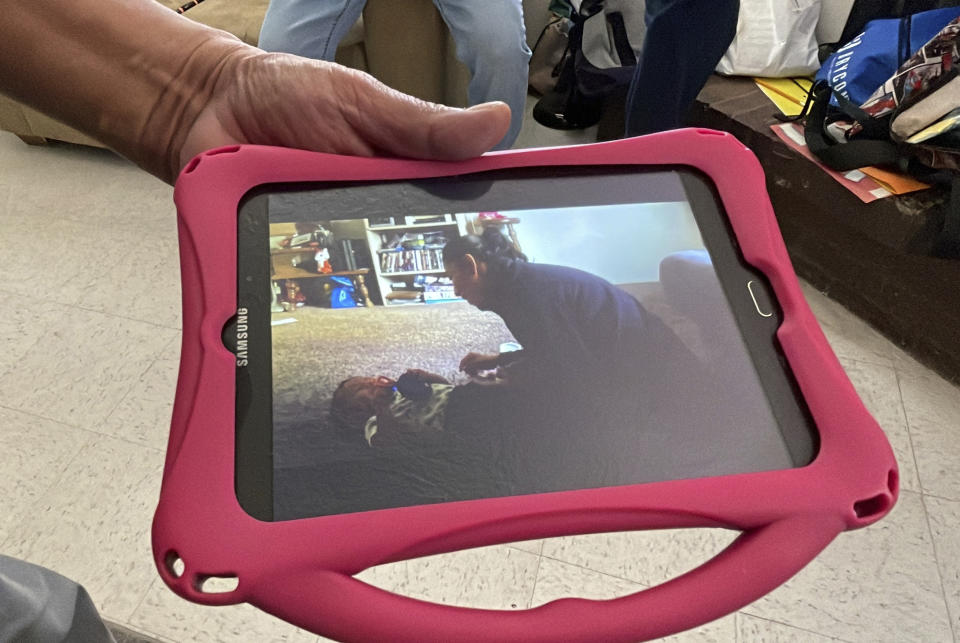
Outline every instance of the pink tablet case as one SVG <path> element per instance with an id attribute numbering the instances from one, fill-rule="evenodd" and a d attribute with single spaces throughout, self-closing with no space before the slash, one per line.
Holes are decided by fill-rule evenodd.
<path id="1" fill-rule="evenodd" d="M 390 641 L 632 641 L 659 637 L 696 626 L 739 609 L 780 585 L 812 560 L 839 532 L 871 524 L 889 511 L 898 496 L 898 469 L 886 437 L 861 403 L 803 298 L 766 195 L 762 170 L 753 154 L 731 135 L 707 130 L 680 130 L 640 138 L 582 146 L 497 153 L 459 163 L 341 157 L 287 149 L 239 146 L 211 150 L 192 160 L 176 184 L 183 286 L 183 341 L 180 372 L 161 494 L 153 526 L 153 550 L 159 573 L 174 592 L 191 601 L 213 605 L 247 602 L 310 631 L 343 640 Z M 272 523 L 261 522 L 244 513 L 234 493 L 234 356 L 221 344 L 221 329 L 236 311 L 237 213 L 239 200 L 254 186 L 277 183 L 425 178 L 517 167 L 613 164 L 688 166 L 702 171 L 715 182 L 747 262 L 766 274 L 785 315 L 778 337 L 819 430 L 820 450 L 812 464 L 797 469 L 411 507 Z M 377 564 L 485 545 L 563 535 L 628 530 L 722 526 L 743 532 L 729 547 L 698 568 L 658 586 L 625 597 L 604 601 L 564 598 L 533 609 L 510 612 L 445 606 L 392 594 L 351 577 Z M 235 590 L 210 594 L 200 588 L 208 577 L 237 577 Z"/>

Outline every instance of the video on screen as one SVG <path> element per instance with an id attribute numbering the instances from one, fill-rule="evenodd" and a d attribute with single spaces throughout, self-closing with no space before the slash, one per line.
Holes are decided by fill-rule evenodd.
<path id="1" fill-rule="evenodd" d="M 281 520 L 396 507 L 754 471 L 758 452 L 775 454 L 769 469 L 793 466 L 775 428 L 776 422 L 688 202 L 660 202 L 491 212 L 466 212 L 349 219 L 325 218 L 314 213 L 270 215 L 274 513 Z"/>

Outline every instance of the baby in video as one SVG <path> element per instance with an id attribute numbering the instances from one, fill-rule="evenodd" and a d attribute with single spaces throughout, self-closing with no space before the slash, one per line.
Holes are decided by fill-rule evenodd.
<path id="1" fill-rule="evenodd" d="M 374 377 L 351 377 L 341 382 L 333 394 L 331 405 L 331 414 L 334 420 L 347 428 L 362 427 L 364 436 L 369 445 L 376 446 L 387 444 L 407 434 L 418 433 L 438 433 L 443 431 L 447 402 L 454 386 L 444 377 L 418 369 L 410 369 L 396 380 L 384 376 Z"/>

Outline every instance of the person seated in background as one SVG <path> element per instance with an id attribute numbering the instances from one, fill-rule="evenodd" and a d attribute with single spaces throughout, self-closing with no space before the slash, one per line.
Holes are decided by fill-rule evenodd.
<path id="1" fill-rule="evenodd" d="M 528 79 L 528 65 L 531 53 L 527 45 L 521 0 L 433 0 L 456 43 L 457 57 L 469 68 L 471 79 L 468 88 L 468 104 L 473 105 L 495 100 L 509 104 L 512 116 L 509 131 L 493 149 L 509 149 L 519 134 L 523 118 Z M 258 45 L 266 51 L 290 53 L 313 59 L 333 61 L 338 45 L 360 16 L 367 0 L 271 0 L 261 30 Z M 403 3 L 397 3 L 397 10 L 402 11 Z"/>
<path id="2" fill-rule="evenodd" d="M 630 137 L 679 128 L 697 96 L 727 50 L 736 34 L 739 11 L 739 0 L 646 0 L 645 11 L 646 33 L 644 37 L 642 52 L 629 88 L 626 106 L 625 136 Z"/>

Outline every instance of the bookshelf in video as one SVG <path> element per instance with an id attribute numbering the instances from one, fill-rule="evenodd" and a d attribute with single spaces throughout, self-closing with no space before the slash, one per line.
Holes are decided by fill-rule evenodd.
<path id="1" fill-rule="evenodd" d="M 442 255 L 443 247 L 449 239 L 466 234 L 466 215 L 442 214 L 435 215 L 370 218 L 366 220 L 366 232 L 373 259 L 373 269 L 385 305 L 424 303 L 437 303 L 456 300 L 452 283 L 446 276 Z"/>

